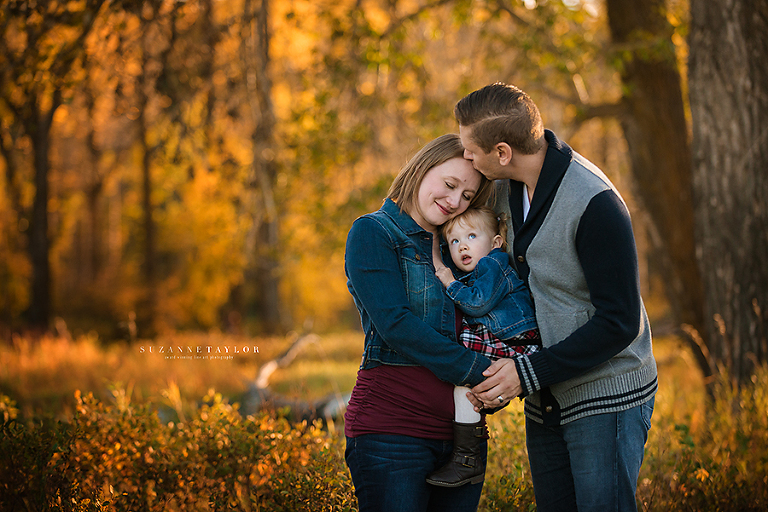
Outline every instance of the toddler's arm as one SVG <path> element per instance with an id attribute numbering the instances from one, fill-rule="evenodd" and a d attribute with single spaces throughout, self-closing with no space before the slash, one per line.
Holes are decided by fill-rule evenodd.
<path id="1" fill-rule="evenodd" d="M 484 257 L 478 263 L 473 273 L 474 281 L 471 286 L 466 285 L 459 281 L 446 286 L 447 294 L 464 314 L 474 317 L 479 317 L 487 314 L 495 308 L 499 303 L 511 290 L 508 282 L 504 276 L 504 270 L 499 261 L 492 257 Z"/>

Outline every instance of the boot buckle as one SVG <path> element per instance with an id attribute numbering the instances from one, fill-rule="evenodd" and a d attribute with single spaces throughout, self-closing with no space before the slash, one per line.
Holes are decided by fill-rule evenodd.
<path id="1" fill-rule="evenodd" d="M 453 455 L 453 461 L 465 467 L 472 468 L 476 467 L 475 457 L 471 457 L 455 454 Z"/>

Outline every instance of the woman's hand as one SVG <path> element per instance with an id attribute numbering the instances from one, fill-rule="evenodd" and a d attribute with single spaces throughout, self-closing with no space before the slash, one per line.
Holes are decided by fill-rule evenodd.
<path id="1" fill-rule="evenodd" d="M 472 389 L 470 400 L 475 406 L 476 410 L 483 408 L 497 408 L 505 404 L 522 393 L 522 388 L 515 364 L 513 359 L 503 358 L 492 363 L 483 373 L 487 378 Z"/>

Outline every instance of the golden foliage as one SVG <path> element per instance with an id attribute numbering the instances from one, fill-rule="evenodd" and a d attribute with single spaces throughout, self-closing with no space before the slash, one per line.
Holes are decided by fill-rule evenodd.
<path id="1" fill-rule="evenodd" d="M 138 376 L 150 372 L 166 382 L 154 393 L 165 396 L 165 404 L 182 412 L 177 418 L 161 420 L 151 402 L 135 394 L 141 385 L 126 388 L 114 385 L 104 401 L 85 390 L 93 385 L 82 379 L 64 423 L 32 421 L 28 407 L 0 394 L 0 452 L 7 455 L 0 459 L 0 508 L 12 508 L 15 500 L 25 499 L 43 509 L 45 503 L 70 503 L 82 510 L 216 510 L 228 507 L 238 510 L 356 510 L 351 482 L 343 461 L 343 438 L 339 429 L 329 432 L 314 424 L 291 424 L 281 417 L 245 416 L 221 394 L 211 389 L 202 392 L 202 401 L 192 407 L 186 390 L 194 388 L 201 367 L 184 363 L 186 371 L 171 377 L 168 365 L 153 365 L 144 355 L 123 353 L 116 356 Z M 768 495 L 768 369 L 761 369 L 747 388 L 736 391 L 724 377 L 716 386 L 715 401 L 706 407 L 700 375 L 678 339 L 661 338 L 655 343 L 660 370 L 660 386 L 638 489 L 639 509 L 647 511 L 702 510 L 737 511 L 766 509 Z M 491 435 L 488 471 L 480 511 L 530 510 L 534 498 L 527 464 L 522 404 L 518 402 L 488 418 Z M 38 349 L 19 338 L 14 349 L 0 352 L 0 386 L 19 380 L 34 393 L 50 393 L 44 384 L 47 376 L 65 388 L 74 376 L 94 371 L 88 361 L 106 361 L 115 356 L 86 340 L 49 339 Z M 311 394 L 323 367 L 330 378 L 348 373 L 340 391 L 347 391 L 353 380 L 362 343 L 360 333 L 345 333 L 322 339 L 322 349 L 310 347 L 298 358 L 294 371 L 286 369 L 274 379 L 279 386 Z M 274 358 L 290 340 L 264 339 L 256 341 Z M 163 341 L 168 345 L 196 345 L 204 342 L 199 338 L 179 336 Z M 24 403 L 35 397 L 12 392 Z M 17 373 L 8 374 L 8 364 L 22 367 Z M 223 366 L 230 374 L 238 363 Z"/>

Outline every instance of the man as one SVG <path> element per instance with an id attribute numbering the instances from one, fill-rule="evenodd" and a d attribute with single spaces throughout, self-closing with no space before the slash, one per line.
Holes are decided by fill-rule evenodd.
<path id="1" fill-rule="evenodd" d="M 487 379 L 473 389 L 475 406 L 496 407 L 517 396 L 525 397 L 526 439 L 538 511 L 589 511 L 636 510 L 635 493 L 657 387 L 656 365 L 652 352 L 650 326 L 640 294 L 636 248 L 628 211 L 620 195 L 605 175 L 594 165 L 557 138 L 553 132 L 544 129 L 537 106 L 522 90 L 498 82 L 474 92 L 459 101 L 454 109 L 466 158 L 489 179 L 497 180 L 496 211 L 508 215 L 508 251 L 521 277 L 527 282 L 533 296 L 544 349 L 532 355 L 496 361 L 485 373 Z"/>

